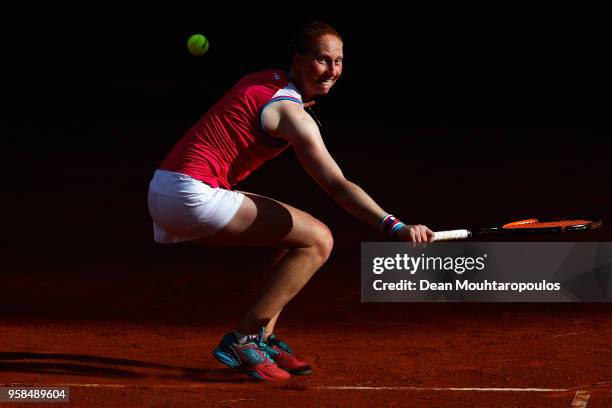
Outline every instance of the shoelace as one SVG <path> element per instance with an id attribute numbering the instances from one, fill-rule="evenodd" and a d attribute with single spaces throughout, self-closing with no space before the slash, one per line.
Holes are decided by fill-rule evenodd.
<path id="1" fill-rule="evenodd" d="M 264 356 L 265 359 L 270 363 L 275 364 L 274 359 L 273 360 L 267 351 L 268 346 L 267 344 L 263 339 L 265 327 L 262 327 L 260 330 L 259 336 L 255 337 L 252 338 L 254 339 L 249 339 L 257 345 L 259 350 L 261 351 Z"/>
<path id="2" fill-rule="evenodd" d="M 265 327 L 261 326 L 258 336 L 253 335 L 249 337 L 247 341 L 255 343 L 264 356 L 265 359 L 269 362 L 275 364 L 275 360 L 271 357 L 270 353 L 274 353 L 275 356 L 278 352 L 271 347 L 275 345 L 290 354 L 292 353 L 292 349 L 284 342 L 278 339 L 272 334 L 269 336 L 268 341 L 272 341 L 274 344 L 270 344 L 263 340 L 263 338 L 265 331 Z"/>
<path id="3" fill-rule="evenodd" d="M 267 345 L 263 342 L 258 341 L 258 339 L 254 338 L 253 339 L 249 339 L 245 342 L 243 346 L 245 346 L 249 344 L 254 344 L 257 348 L 257 349 L 263 356 L 265 360 L 269 363 L 275 363 L 268 352 L 267 351 Z"/>

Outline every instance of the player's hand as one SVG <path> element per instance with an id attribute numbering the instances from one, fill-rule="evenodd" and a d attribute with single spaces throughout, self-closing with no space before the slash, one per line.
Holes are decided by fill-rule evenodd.
<path id="1" fill-rule="evenodd" d="M 434 242 L 435 233 L 425 226 L 417 224 L 418 225 L 406 225 L 399 230 L 396 235 L 399 241 L 404 241 L 417 243 Z"/>

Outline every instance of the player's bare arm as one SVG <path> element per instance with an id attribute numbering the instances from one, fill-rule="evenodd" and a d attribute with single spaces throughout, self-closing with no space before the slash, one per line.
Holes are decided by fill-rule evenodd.
<path id="1" fill-rule="evenodd" d="M 263 113 L 263 121 L 267 132 L 273 136 L 287 140 L 293 147 L 297 157 L 301 164 L 305 169 L 323 189 L 330 196 L 350 214 L 373 226 L 378 227 L 387 213 L 360 187 L 354 183 L 346 179 L 342 171 L 326 148 L 317 125 L 301 106 L 292 101 L 279 101 L 266 108 Z M 433 240 L 433 233 L 427 227 L 420 225 L 409 225 L 397 232 L 397 239 L 418 242 L 427 242 Z"/>

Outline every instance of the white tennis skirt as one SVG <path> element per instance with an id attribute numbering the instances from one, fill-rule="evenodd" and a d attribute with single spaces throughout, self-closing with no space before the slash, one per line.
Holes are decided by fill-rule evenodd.
<path id="1" fill-rule="evenodd" d="M 219 188 L 214 188 L 185 174 L 157 169 L 149 185 L 148 198 L 149 211 L 153 221 L 154 240 L 159 243 L 175 243 L 200 239 L 211 235 L 220 230 L 231 220 L 238 210 L 244 198 L 242 193 Z"/>

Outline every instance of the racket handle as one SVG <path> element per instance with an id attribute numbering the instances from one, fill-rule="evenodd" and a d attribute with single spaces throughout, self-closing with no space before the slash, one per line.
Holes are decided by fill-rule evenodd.
<path id="1" fill-rule="evenodd" d="M 462 239 L 468 238 L 472 235 L 470 231 L 466 229 L 459 229 L 457 230 L 439 231 L 435 233 L 434 241 L 442 241 Z"/>

